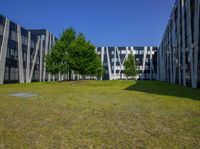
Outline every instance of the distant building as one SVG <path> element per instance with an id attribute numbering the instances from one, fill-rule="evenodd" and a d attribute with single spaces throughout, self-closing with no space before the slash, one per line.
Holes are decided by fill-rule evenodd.
<path id="1" fill-rule="evenodd" d="M 191 86 L 194 88 L 200 87 L 200 29 L 200 0 L 176 0 L 173 8 L 161 43 L 158 52 L 158 68 L 157 79 L 159 80 L 186 86 Z"/>
<path id="2" fill-rule="evenodd" d="M 157 75 L 156 73 L 157 71 L 157 47 L 97 47 L 97 53 L 100 55 L 102 64 L 103 65 L 105 70 L 105 74 L 102 79 L 105 80 L 111 80 L 126 79 L 126 77 L 124 73 L 124 63 L 126 60 L 129 54 L 131 54 L 135 55 L 136 63 L 138 67 L 139 73 L 136 78 L 138 79 L 145 80 L 155 80 Z"/>
<path id="3" fill-rule="evenodd" d="M 49 80 L 56 79 L 55 77 L 51 76 L 46 72 L 45 67 L 44 57 L 49 51 L 56 40 L 56 37 L 48 31 L 44 29 L 45 30 L 29 30 L 25 29 L 19 25 L 11 21 L 5 17 L 0 15 L 0 84 L 7 83 L 20 83 L 36 81 L 45 81 Z"/>

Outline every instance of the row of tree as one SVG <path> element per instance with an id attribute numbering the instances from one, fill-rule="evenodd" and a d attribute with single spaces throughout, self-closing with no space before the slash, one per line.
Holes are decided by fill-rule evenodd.
<path id="1" fill-rule="evenodd" d="M 95 50 L 95 46 L 91 44 L 91 42 L 86 40 L 86 39 L 82 33 L 77 34 L 75 30 L 71 27 L 70 27 L 63 32 L 60 39 L 56 43 L 52 48 L 50 53 L 47 55 L 45 60 L 46 62 L 46 68 L 49 73 L 54 75 L 57 74 L 66 74 L 68 73 L 70 77 L 72 72 L 72 71 L 76 74 L 77 74 L 81 75 L 84 80 L 86 76 L 91 76 L 100 77 L 102 76 L 104 71 L 102 66 L 101 63 L 100 57 L 98 55 Z"/>
<path id="2" fill-rule="evenodd" d="M 91 44 L 91 42 L 86 40 L 86 39 L 82 33 L 77 34 L 75 30 L 71 27 L 67 29 L 62 33 L 60 40 L 56 41 L 56 43 L 52 48 L 51 50 L 45 58 L 46 64 L 46 69 L 49 73 L 54 75 L 57 74 L 69 74 L 69 78 L 71 81 L 71 75 L 72 71 L 76 74 L 77 74 L 81 75 L 84 80 L 86 76 L 94 76 L 98 78 L 102 77 L 104 72 L 103 66 L 102 66 L 100 58 L 96 52 L 95 50 L 95 46 Z M 125 73 L 127 78 L 130 77 L 134 79 L 137 74 L 138 73 L 134 55 L 129 55 L 124 65 L 125 67 Z"/>

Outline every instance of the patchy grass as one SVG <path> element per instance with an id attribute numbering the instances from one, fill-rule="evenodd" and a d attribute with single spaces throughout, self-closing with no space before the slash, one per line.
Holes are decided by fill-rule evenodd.
<path id="1" fill-rule="evenodd" d="M 0 148 L 79 148 L 120 148 L 124 149 L 141 148 L 189 148 L 200 149 L 200 90 L 193 89 L 164 83 L 148 81 L 81 81 L 71 83 L 67 82 L 61 83 L 40 83 L 26 84 L 4 85 L 0 85 Z M 38 94 L 37 97 L 24 98 L 8 96 L 11 93 L 15 93 L 17 92 Z"/>

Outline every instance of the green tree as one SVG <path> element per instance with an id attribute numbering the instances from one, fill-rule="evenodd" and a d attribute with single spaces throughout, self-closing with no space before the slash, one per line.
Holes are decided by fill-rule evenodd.
<path id="1" fill-rule="evenodd" d="M 137 66 L 136 65 L 135 56 L 130 54 L 126 60 L 124 64 L 125 68 L 125 74 L 127 78 L 129 77 L 133 77 L 131 78 L 135 79 L 135 77 L 138 73 Z"/>
<path id="2" fill-rule="evenodd" d="M 76 34 L 75 30 L 71 27 L 70 27 L 64 31 L 61 36 L 60 41 L 59 39 L 56 43 L 52 48 L 51 51 L 45 58 L 46 62 L 46 66 L 47 72 L 51 73 L 52 74 L 56 74 L 60 73 L 63 74 L 69 72 L 67 71 L 71 72 L 71 69 L 67 59 L 68 57 L 68 51 L 69 47 L 71 44 L 76 38 Z"/>
<path id="3" fill-rule="evenodd" d="M 68 56 L 68 62 L 70 66 L 74 71 L 83 76 L 84 79 L 86 75 L 95 76 L 99 77 L 103 75 L 103 68 L 99 57 L 95 51 L 95 46 L 90 43 L 90 41 L 87 41 L 83 34 L 79 34 L 76 39 L 72 43 L 69 47 Z"/>

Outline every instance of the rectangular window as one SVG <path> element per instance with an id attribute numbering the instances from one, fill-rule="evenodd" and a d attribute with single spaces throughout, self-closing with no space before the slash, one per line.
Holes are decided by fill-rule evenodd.
<path id="1" fill-rule="evenodd" d="M 25 52 L 23 52 L 23 61 L 26 62 L 27 58 L 27 56 Z"/>
<path id="2" fill-rule="evenodd" d="M 3 35 L 4 29 L 3 25 L 0 25 L 0 35 Z"/>
<path id="3" fill-rule="evenodd" d="M 15 52 L 15 60 L 18 60 L 18 50 L 14 50 Z"/>
<path id="4" fill-rule="evenodd" d="M 31 48 L 35 49 L 34 48 L 35 46 L 34 41 L 31 41 Z"/>
<path id="5" fill-rule="evenodd" d="M 10 80 L 18 80 L 18 68 L 15 68 L 11 67 L 10 72 Z"/>
<path id="6" fill-rule="evenodd" d="M 23 45 L 27 45 L 27 38 L 24 36 L 22 36 L 22 43 Z"/>
<path id="7" fill-rule="evenodd" d="M 4 78 L 6 81 L 9 80 L 9 68 L 7 67 L 5 67 L 5 78 Z"/>
<path id="8" fill-rule="evenodd" d="M 122 54 L 126 54 L 126 50 L 122 50 L 121 53 Z"/>
<path id="9" fill-rule="evenodd" d="M 14 59 L 15 54 L 15 50 L 14 49 L 10 49 L 10 58 L 13 59 Z"/>
<path id="10" fill-rule="evenodd" d="M 10 58 L 10 49 L 8 47 L 7 51 L 6 58 Z"/>
<path id="11" fill-rule="evenodd" d="M 17 33 L 15 31 L 11 31 L 11 40 L 16 41 L 17 41 Z"/>

